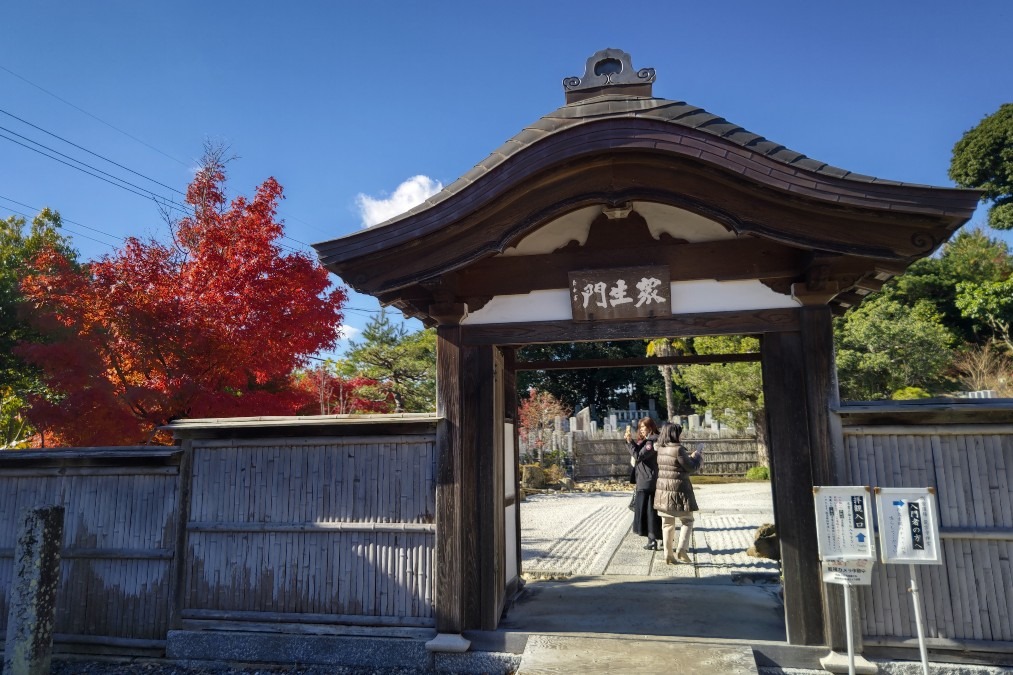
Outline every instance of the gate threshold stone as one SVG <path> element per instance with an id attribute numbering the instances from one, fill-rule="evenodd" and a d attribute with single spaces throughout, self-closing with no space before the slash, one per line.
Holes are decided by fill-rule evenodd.
<path id="1" fill-rule="evenodd" d="M 593 675 L 599 673 L 657 673 L 687 675 L 754 675 L 758 672 L 751 648 L 746 645 L 734 645 L 664 640 L 646 640 L 614 635 L 591 637 L 533 635 L 529 639 L 516 675 L 557 674 L 567 672 L 579 672 L 583 675 Z"/>
<path id="2" fill-rule="evenodd" d="M 239 664 L 261 664 L 265 666 L 338 666 L 350 668 L 384 670 L 401 669 L 413 672 L 503 675 L 515 672 L 520 659 L 517 654 L 472 651 L 461 653 L 430 653 L 426 648 L 426 638 L 410 638 L 269 633 L 207 630 L 199 631 L 177 630 L 169 632 L 166 647 L 166 659 L 182 666 L 213 669 L 233 667 Z"/>

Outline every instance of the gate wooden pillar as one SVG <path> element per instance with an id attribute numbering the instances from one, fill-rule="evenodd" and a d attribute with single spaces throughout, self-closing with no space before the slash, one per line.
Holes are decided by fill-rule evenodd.
<path id="1" fill-rule="evenodd" d="M 434 608 L 436 620 L 436 628 L 439 633 L 461 633 L 465 627 L 464 590 L 464 534 L 467 516 L 463 507 L 464 489 L 464 440 L 461 426 L 462 406 L 461 376 L 462 372 L 461 329 L 456 323 L 458 316 L 451 325 L 439 325 L 437 329 L 437 414 L 442 417 L 437 429 L 436 506 L 436 519 Z"/>
<path id="2" fill-rule="evenodd" d="M 837 485 L 837 474 L 835 459 L 841 456 L 839 424 L 831 410 L 839 406 L 839 393 L 834 355 L 832 321 L 830 307 L 821 304 L 800 309 L 800 328 L 807 386 L 806 393 L 810 426 L 809 430 L 813 465 L 813 484 L 818 485 Z M 822 584 L 824 604 L 825 641 L 832 651 L 847 652 L 846 617 L 844 602 L 845 587 L 837 584 Z M 861 653 L 861 630 L 856 625 L 855 636 L 856 652 Z"/>
<path id="3" fill-rule="evenodd" d="M 437 412 L 442 418 L 437 434 L 436 555 L 435 611 L 437 630 L 441 633 L 459 633 L 467 629 L 493 629 L 497 626 L 504 593 L 502 411 L 496 410 L 496 374 L 497 349 L 488 345 L 475 346 L 463 344 L 461 327 L 456 323 L 463 313 L 463 305 L 451 305 L 440 309 L 441 322 L 437 329 Z"/>
<path id="4" fill-rule="evenodd" d="M 812 419 L 806 384 L 806 363 L 801 332 L 768 333 L 762 337 L 761 362 L 767 420 L 767 437 L 770 453 L 775 515 L 780 542 L 787 639 L 791 645 L 824 645 L 824 629 L 821 574 L 819 564 L 813 496 L 813 448 L 809 430 L 818 422 Z"/>

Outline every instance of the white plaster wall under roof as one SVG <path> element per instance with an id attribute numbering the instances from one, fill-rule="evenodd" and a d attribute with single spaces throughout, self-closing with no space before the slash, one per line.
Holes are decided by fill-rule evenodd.
<path id="1" fill-rule="evenodd" d="M 718 281 L 714 280 L 695 280 L 691 281 L 671 282 L 672 315 L 730 311 L 788 308 L 795 308 L 800 305 L 791 296 L 775 292 L 757 280 Z M 495 296 L 481 309 L 466 316 L 461 323 L 473 325 L 482 324 L 564 320 L 573 318 L 568 289 L 550 289 L 523 294 Z"/>
<path id="2" fill-rule="evenodd" d="M 718 281 L 705 279 L 670 283 L 673 314 L 682 314 L 798 307 L 798 303 L 790 296 L 775 292 L 757 280 Z M 461 324 L 481 324 L 563 320 L 572 318 L 569 289 L 537 290 L 526 294 L 495 296 L 482 308 L 465 316 Z M 692 243 L 732 239 L 738 236 L 717 222 L 680 208 L 653 202 L 635 202 L 631 205 L 647 222 L 651 234 L 656 240 L 663 231 L 677 239 Z M 517 245 L 503 252 L 502 256 L 520 256 L 549 254 L 575 240 L 582 245 L 586 242 L 591 224 L 602 212 L 602 206 L 590 206 L 573 211 L 550 222 L 523 238 Z"/>
<path id="3" fill-rule="evenodd" d="M 729 231 L 721 224 L 689 211 L 665 204 L 650 202 L 632 202 L 633 209 L 646 220 L 651 235 L 657 240 L 663 231 L 677 239 L 692 243 L 696 243 L 735 238 L 735 233 Z M 500 255 L 507 256 L 536 255 L 550 253 L 576 240 L 581 246 L 586 242 L 591 224 L 602 212 L 602 206 L 592 206 L 575 210 L 549 222 L 523 238 L 516 246 L 507 249 Z"/>

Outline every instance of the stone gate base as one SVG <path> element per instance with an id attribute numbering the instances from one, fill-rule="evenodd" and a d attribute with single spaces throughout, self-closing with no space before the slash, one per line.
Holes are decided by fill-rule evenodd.
<path id="1" fill-rule="evenodd" d="M 166 647 L 166 658 L 182 666 L 197 667 L 233 667 L 237 664 L 285 664 L 338 666 L 383 669 L 413 669 L 422 672 L 504 675 L 516 672 L 521 660 L 520 654 L 471 650 L 463 653 L 434 653 L 427 650 L 425 643 L 437 635 L 433 630 L 424 636 L 402 637 L 386 637 L 260 633 L 243 631 L 203 630 L 178 630 L 169 632 Z"/>

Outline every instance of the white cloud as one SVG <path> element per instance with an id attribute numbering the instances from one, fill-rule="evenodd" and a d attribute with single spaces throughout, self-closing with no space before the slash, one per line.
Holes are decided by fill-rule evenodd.
<path id="1" fill-rule="evenodd" d="M 421 203 L 426 199 L 440 191 L 443 187 L 440 182 L 424 175 L 416 175 L 400 184 L 390 196 L 385 198 L 374 198 L 360 192 L 356 198 L 356 203 L 360 213 L 364 227 L 370 227 L 390 219 L 405 212 Z"/>
<path id="2" fill-rule="evenodd" d="M 340 327 L 340 340 L 349 341 L 354 339 L 363 332 L 361 329 L 347 324 L 342 324 Z"/>

